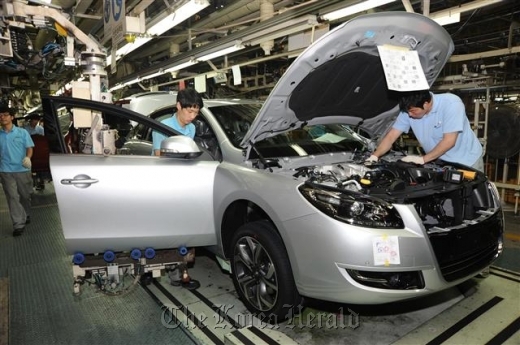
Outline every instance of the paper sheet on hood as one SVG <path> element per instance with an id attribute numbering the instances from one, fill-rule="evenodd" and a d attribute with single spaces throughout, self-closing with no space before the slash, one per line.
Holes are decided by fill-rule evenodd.
<path id="1" fill-rule="evenodd" d="M 383 46 L 378 46 L 378 50 L 383 67 L 388 87 L 390 90 L 401 91 L 406 91 L 423 90 L 430 89 L 419 59 L 417 51 L 408 50 L 401 47 L 386 45 Z"/>

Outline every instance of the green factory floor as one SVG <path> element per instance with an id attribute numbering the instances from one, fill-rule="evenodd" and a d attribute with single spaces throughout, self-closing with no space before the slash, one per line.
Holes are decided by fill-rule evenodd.
<path id="1" fill-rule="evenodd" d="M 144 289 L 138 288 L 133 289 L 126 295 L 114 297 L 107 296 L 92 289 L 84 289 L 80 296 L 73 296 L 71 257 L 66 254 L 57 205 L 52 184 L 46 184 L 45 191 L 36 191 L 33 197 L 32 220 L 21 237 L 13 237 L 11 223 L 3 191 L 0 191 L 0 280 L 8 286 L 9 295 L 8 300 L 9 310 L 8 345 L 86 344 L 192 344 L 196 343 L 188 332 L 181 327 L 173 329 L 164 327 L 161 322 L 162 310 L 147 293 Z M 5 315 L 5 310 L 0 310 L 0 314 Z"/>
<path id="2" fill-rule="evenodd" d="M 102 294 L 93 287 L 83 286 L 81 296 L 73 296 L 71 257 L 66 254 L 57 205 L 52 183 L 47 183 L 44 191 L 35 191 L 32 202 L 32 222 L 28 225 L 24 234 L 19 237 L 12 237 L 12 228 L 3 191 L 0 190 L 0 345 L 27 345 L 134 344 L 196 344 L 205 342 L 194 339 L 193 331 L 184 327 L 167 327 L 163 325 L 163 311 L 158 301 L 149 295 L 149 290 L 138 286 L 125 295 L 115 297 Z M 512 272 L 518 276 L 520 269 L 520 216 L 515 214 L 511 205 L 505 205 L 506 230 L 504 236 L 504 252 L 492 267 Z M 373 326 L 381 322 L 381 317 L 364 316 L 364 326 L 368 329 L 365 333 L 361 328 L 356 334 L 357 338 L 350 334 L 350 341 L 345 339 L 346 333 L 330 331 L 326 333 L 332 340 L 323 343 L 322 329 L 311 336 L 321 340 L 314 342 L 322 344 L 351 343 L 364 338 L 369 343 L 388 344 L 390 337 L 385 333 L 374 336 Z M 518 290 L 517 279 L 500 280 L 496 274 L 481 284 L 481 291 L 491 290 L 491 296 L 497 287 L 508 283 Z M 431 339 L 431 324 L 424 323 L 425 335 L 417 328 L 420 339 Z M 396 320 L 416 314 L 408 314 L 384 318 L 385 322 L 397 327 Z M 212 284 L 220 271 L 216 267 L 210 272 L 202 273 L 201 277 L 210 274 Z M 400 343 L 418 343 L 413 331 L 409 337 L 402 338 Z M 302 335 L 288 333 L 299 343 L 311 343 L 309 339 L 302 341 Z M 485 296 L 464 301 L 478 305 L 489 296 Z M 8 291 L 8 315 L 5 310 L 4 291 Z M 199 261 L 194 273 L 203 268 L 203 261 Z M 8 320 L 7 330 L 2 328 L 2 320 Z M 215 287 L 217 296 L 222 299 L 220 287 Z M 509 339 L 507 343 L 516 343 L 518 336 Z M 441 312 L 439 319 L 451 318 Z M 188 292 L 175 290 L 179 296 Z M 462 305 L 462 309 L 467 310 L 468 306 Z M 188 295 L 189 302 L 194 296 Z M 423 315 L 426 320 L 432 317 Z M 501 327 L 493 327 L 494 331 Z M 233 300 L 231 304 L 239 303 Z M 389 332 L 394 335 L 395 330 Z"/>

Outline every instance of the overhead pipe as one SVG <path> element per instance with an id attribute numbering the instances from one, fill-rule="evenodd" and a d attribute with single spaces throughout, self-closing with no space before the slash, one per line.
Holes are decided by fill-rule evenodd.
<path id="1" fill-rule="evenodd" d="M 406 12 L 411 13 L 415 13 L 410 1 L 411 0 L 402 0 L 402 3 L 405 8 Z"/>
<path id="2" fill-rule="evenodd" d="M 274 15 L 274 5 L 268 1 L 266 0 L 261 0 L 260 7 L 260 21 L 264 21 L 273 17 Z M 264 50 L 264 54 L 266 55 L 270 55 L 272 50 L 274 46 L 274 40 L 270 39 L 272 40 L 267 40 L 260 43 L 261 48 Z"/>
<path id="3" fill-rule="evenodd" d="M 520 23 L 517 21 L 512 21 L 510 25 L 508 39 L 508 49 L 511 49 L 512 47 L 513 30 L 519 27 L 520 27 Z"/>
<path id="4" fill-rule="evenodd" d="M 429 17 L 430 15 L 430 0 L 423 0 L 422 4 L 423 8 L 423 14 L 424 16 Z"/>

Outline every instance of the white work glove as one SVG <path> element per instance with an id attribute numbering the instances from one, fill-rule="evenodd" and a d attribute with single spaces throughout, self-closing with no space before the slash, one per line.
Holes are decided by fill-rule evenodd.
<path id="1" fill-rule="evenodd" d="M 368 166 L 378 162 L 379 158 L 376 156 L 372 154 L 369 158 L 365 160 L 364 164 Z"/>
<path id="2" fill-rule="evenodd" d="M 31 160 L 30 158 L 26 156 L 22 161 L 22 166 L 28 169 L 30 169 L 32 165 Z"/>
<path id="3" fill-rule="evenodd" d="M 401 161 L 406 162 L 418 164 L 422 165 L 425 163 L 423 157 L 421 156 L 413 155 L 409 155 L 402 158 Z"/>

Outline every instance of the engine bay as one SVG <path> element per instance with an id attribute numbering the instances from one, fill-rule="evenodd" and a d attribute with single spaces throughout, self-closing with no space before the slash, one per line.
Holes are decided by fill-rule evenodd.
<path id="1" fill-rule="evenodd" d="M 348 159 L 338 163 L 329 163 L 294 166 L 294 161 L 285 160 L 279 172 L 286 173 L 291 173 L 292 177 L 309 184 L 323 185 L 332 190 L 378 198 L 390 204 L 413 204 L 426 229 L 455 227 L 466 222 L 476 221 L 484 213 L 494 212 L 498 207 L 492 195 L 492 189 L 484 174 L 464 166 L 440 161 L 418 165 L 401 161 L 399 156 L 393 156 L 368 166 L 364 164 L 364 159 Z"/>

